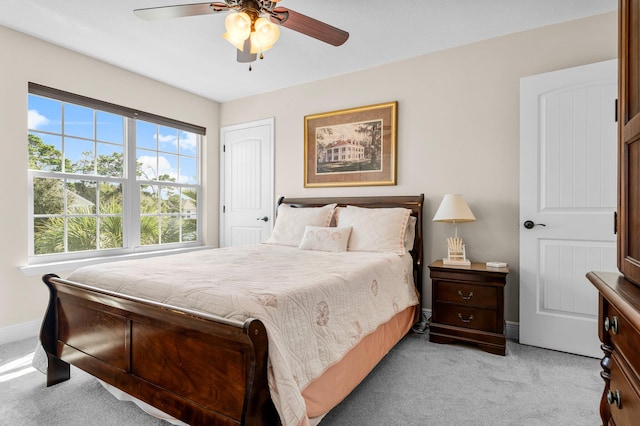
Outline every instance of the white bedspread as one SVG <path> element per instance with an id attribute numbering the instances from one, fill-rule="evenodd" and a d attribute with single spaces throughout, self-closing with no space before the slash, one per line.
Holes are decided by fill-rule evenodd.
<path id="1" fill-rule="evenodd" d="M 290 247 L 261 244 L 250 246 L 197 251 L 183 254 L 108 263 L 80 268 L 69 276 L 70 280 L 172 305 L 206 312 L 242 321 L 250 317 L 260 319 L 267 329 L 269 344 L 269 385 L 272 398 L 285 426 L 309 424 L 301 392 L 310 382 L 342 357 L 357 342 L 399 312 L 418 303 L 413 281 L 411 256 L 379 253 L 347 252 L 337 253 L 303 250 Z"/>

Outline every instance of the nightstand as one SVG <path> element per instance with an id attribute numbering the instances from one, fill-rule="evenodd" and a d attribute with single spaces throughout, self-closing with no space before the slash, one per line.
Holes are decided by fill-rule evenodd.
<path id="1" fill-rule="evenodd" d="M 429 330 L 429 341 L 439 343 L 448 343 L 459 341 L 476 344 L 485 351 L 500 355 L 505 355 L 506 349 L 504 314 L 504 289 L 509 268 L 490 268 L 484 263 L 473 263 L 469 266 L 458 266 L 444 265 L 441 259 L 429 265 L 432 282 L 432 314 Z"/>

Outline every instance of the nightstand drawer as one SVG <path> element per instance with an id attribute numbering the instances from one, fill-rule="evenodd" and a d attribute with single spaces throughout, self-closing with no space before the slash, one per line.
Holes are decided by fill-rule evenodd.
<path id="1" fill-rule="evenodd" d="M 497 314 L 495 310 L 487 310 L 454 305 L 447 303 L 437 302 L 437 318 L 433 319 L 438 323 L 478 330 L 493 332 L 497 332 L 496 330 Z"/>
<path id="2" fill-rule="evenodd" d="M 441 281 L 437 283 L 437 293 L 435 296 L 437 302 L 443 301 L 471 307 L 480 307 L 490 309 L 496 309 L 498 303 L 497 288 L 495 287 L 474 285 L 455 282 Z"/>

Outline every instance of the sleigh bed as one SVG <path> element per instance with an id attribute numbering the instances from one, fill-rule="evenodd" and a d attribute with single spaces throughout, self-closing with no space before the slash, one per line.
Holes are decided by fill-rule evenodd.
<path id="1" fill-rule="evenodd" d="M 39 337 L 47 358 L 47 387 L 70 379 L 70 365 L 74 365 L 124 393 L 188 424 L 225 425 L 303 425 L 315 423 L 353 389 L 420 318 L 420 290 L 422 282 L 422 217 L 423 195 L 407 196 L 338 198 L 281 198 L 278 219 L 284 208 L 308 212 L 336 204 L 338 227 L 361 208 L 389 211 L 405 209 L 412 232 L 403 232 L 405 255 L 351 250 L 351 243 L 357 244 L 355 227 L 350 227 L 349 250 L 341 253 L 312 249 L 264 244 L 248 247 L 205 250 L 144 260 L 117 262 L 78 269 L 66 280 L 51 274 L 42 277 L 50 292 L 50 299 Z M 213 306 L 219 303 L 216 292 L 201 284 L 203 277 L 211 277 L 217 283 L 244 288 L 252 303 L 233 295 L 229 306 L 218 311 L 203 303 L 210 298 Z M 355 300 L 339 295 L 336 302 L 325 303 L 324 296 L 291 296 L 310 282 L 331 278 L 331 288 L 319 291 L 326 295 L 350 284 L 358 284 L 356 289 L 345 289 Z M 393 313 L 375 325 L 362 310 L 372 296 L 374 301 L 390 300 L 374 308 L 383 315 L 386 305 L 392 305 Z M 340 322 L 347 333 L 347 342 L 324 326 Z M 262 257 L 268 269 L 248 270 L 246 264 Z M 313 269 L 299 282 L 291 282 L 307 265 Z M 287 296 L 269 291 L 281 282 L 288 292 Z M 333 339 L 343 343 L 340 349 L 329 349 L 323 345 Z M 293 343 L 282 346 L 280 335 L 293 335 Z M 385 287 L 399 287 L 398 294 L 387 294 Z M 322 229 L 306 227 L 305 236 Z M 331 303 L 347 304 L 341 311 Z M 303 299 L 308 300 L 312 307 L 302 307 Z M 325 364 L 316 365 L 315 353 Z M 345 265 L 339 264 L 342 257 L 350 259 Z M 281 317 L 270 316 L 279 309 Z"/>

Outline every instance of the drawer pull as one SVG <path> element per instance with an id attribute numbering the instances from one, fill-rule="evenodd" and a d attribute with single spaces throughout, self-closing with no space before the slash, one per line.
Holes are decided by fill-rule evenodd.
<path id="1" fill-rule="evenodd" d="M 604 323 L 604 327 L 605 331 L 607 331 L 611 330 L 613 334 L 617 334 L 618 332 L 618 320 L 617 316 L 614 316 L 610 321 L 609 317 L 605 317 Z"/>
<path id="2" fill-rule="evenodd" d="M 461 298 L 465 300 L 470 300 L 473 296 L 473 291 L 469 292 L 469 294 L 465 296 L 461 290 L 459 290 L 458 293 Z"/>
<path id="3" fill-rule="evenodd" d="M 617 390 L 614 392 L 610 390 L 607 393 L 607 399 L 608 403 L 612 405 L 615 404 L 617 408 L 621 409 L 621 394 L 619 390 Z"/>
<path id="4" fill-rule="evenodd" d="M 458 313 L 458 316 L 460 320 L 464 323 L 468 323 L 472 321 L 473 319 L 473 315 L 469 315 L 469 316 L 465 318 L 461 313 Z"/>

